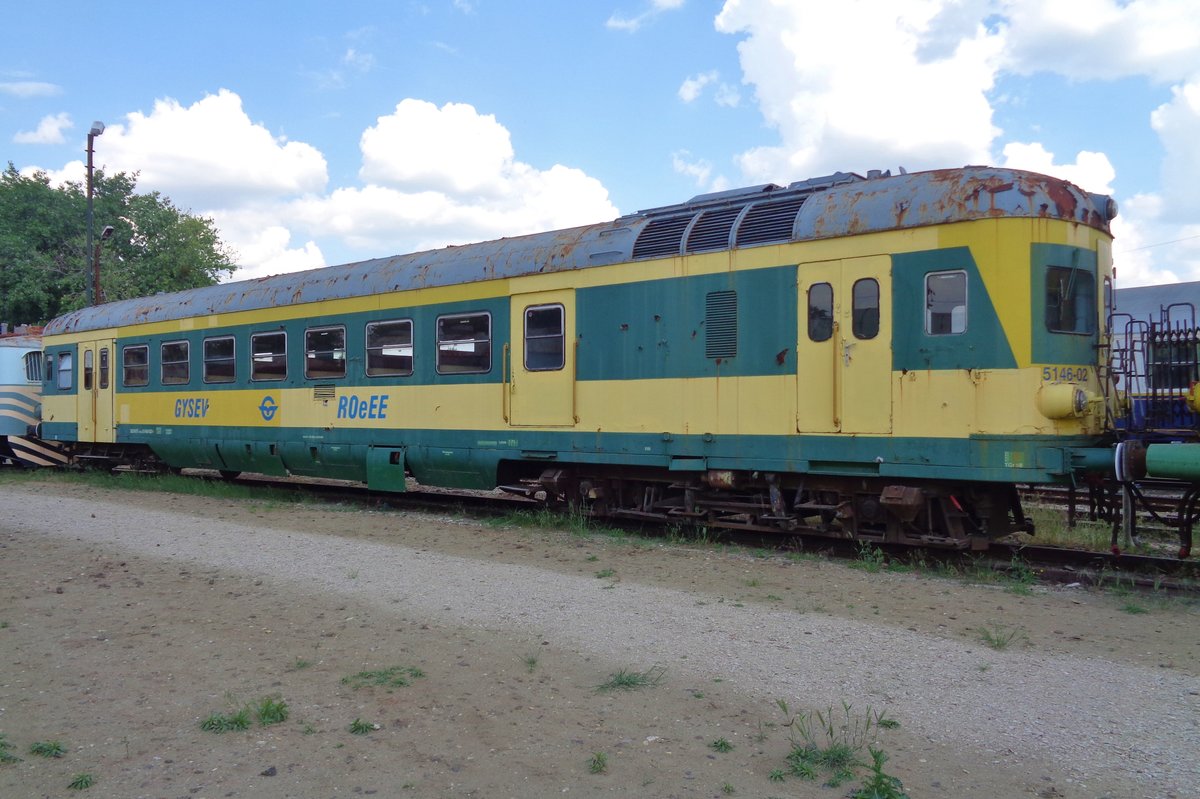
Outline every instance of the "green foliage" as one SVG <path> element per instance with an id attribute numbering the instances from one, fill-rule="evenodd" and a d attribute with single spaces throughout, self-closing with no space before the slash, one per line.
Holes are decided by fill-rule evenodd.
<path id="1" fill-rule="evenodd" d="M 607 681 L 599 685 L 595 689 L 597 693 L 609 693 L 619 690 L 629 691 L 659 685 L 666 671 L 665 667 L 650 667 L 645 672 L 636 672 L 625 669 L 621 669 L 611 675 Z"/>
<path id="2" fill-rule="evenodd" d="M 978 628 L 981 641 L 986 645 L 995 650 L 1000 651 L 1008 648 L 1021 633 L 1018 628 L 1009 628 L 999 624 L 993 624 L 988 627 Z"/>
<path id="3" fill-rule="evenodd" d="M 851 795 L 851 799 L 910 799 L 908 794 L 904 792 L 902 783 L 897 777 L 886 774 L 883 770 L 883 765 L 888 758 L 882 750 L 870 746 L 869 750 L 872 758 L 871 773 L 864 781 L 862 786 Z"/>
<path id="4" fill-rule="evenodd" d="M 733 750 L 734 746 L 726 738 L 722 737 L 717 739 L 708 745 L 714 750 L 721 753 L 727 753 Z"/>
<path id="5" fill-rule="evenodd" d="M 886 554 L 880 549 L 865 542 L 858 544 L 858 553 L 855 561 L 848 564 L 854 568 L 858 568 L 871 573 L 877 573 L 886 569 L 888 562 Z"/>
<path id="6" fill-rule="evenodd" d="M 349 733 L 356 735 L 365 735 L 375 730 L 379 729 L 379 726 L 373 723 L 364 721 L 360 718 L 356 718 L 349 726 Z"/>
<path id="7" fill-rule="evenodd" d="M 72 780 L 67 787 L 72 790 L 84 790 L 90 788 L 95 784 L 96 780 L 95 776 L 89 773 L 81 773 L 74 776 Z"/>
<path id="8" fill-rule="evenodd" d="M 54 187 L 45 172 L 23 175 L 10 163 L 0 175 L 0 321 L 42 323 L 55 316 L 84 306 L 91 261 L 87 250 L 86 186 L 72 182 Z M 97 242 L 104 227 L 113 226 L 113 236 L 100 247 L 102 294 L 109 301 L 214 284 L 236 268 L 230 250 L 220 241 L 213 221 L 180 210 L 158 192 L 135 194 L 136 175 L 94 171 L 94 229 Z"/>
<path id="9" fill-rule="evenodd" d="M 4 734 L 0 734 L 0 765 L 10 764 L 18 762 L 22 759 L 11 753 L 11 744 L 6 741 Z"/>
<path id="10" fill-rule="evenodd" d="M 289 709 L 286 702 L 277 697 L 263 697 L 255 708 L 255 714 L 260 726 L 268 726 L 285 722 L 289 715 Z"/>
<path id="11" fill-rule="evenodd" d="M 231 714 L 213 713 L 202 721 L 200 726 L 202 730 L 219 734 L 230 731 L 240 731 L 248 729 L 251 724 L 249 707 L 244 707 Z"/>
<path id="12" fill-rule="evenodd" d="M 606 754 L 602 752 L 596 752 L 591 757 L 588 764 L 589 772 L 593 774 L 597 774 L 604 773 L 607 769 L 608 760 Z"/>
<path id="13" fill-rule="evenodd" d="M 347 685 L 356 690 L 365 687 L 384 687 L 388 688 L 407 687 L 411 684 L 412 679 L 424 677 L 424 673 L 417 667 L 394 666 L 385 669 L 368 671 L 364 671 L 342 678 L 342 684 Z"/>
<path id="14" fill-rule="evenodd" d="M 836 787 L 853 778 L 858 768 L 866 764 L 859 757 L 878 730 L 895 728 L 899 724 L 887 717 L 885 712 L 875 712 L 869 706 L 863 714 L 855 713 L 850 704 L 843 701 L 840 712 L 831 707 L 823 711 L 819 710 L 792 716 L 784 700 L 777 700 L 777 705 L 788 718 L 786 725 L 791 728 L 792 749 L 786 757 L 787 771 L 792 775 L 811 780 L 823 773 L 828 775 L 825 784 L 830 787 Z"/>
<path id="15" fill-rule="evenodd" d="M 49 758 L 60 758 L 66 753 L 66 749 L 59 740 L 36 742 L 30 746 L 29 754 Z"/>

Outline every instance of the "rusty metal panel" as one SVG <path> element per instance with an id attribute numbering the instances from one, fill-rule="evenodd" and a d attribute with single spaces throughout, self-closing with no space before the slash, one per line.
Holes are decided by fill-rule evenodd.
<path id="1" fill-rule="evenodd" d="M 1109 197 L 1088 194 L 1066 181 L 1034 173 L 991 167 L 966 167 L 910 174 L 870 173 L 865 177 L 846 172 L 795 183 L 783 188 L 772 184 L 696 197 L 688 202 L 645 211 L 600 224 L 383 258 L 106 304 L 73 312 L 52 321 L 44 332 L 49 335 L 330 300 L 600 266 L 633 260 L 637 236 L 655 220 L 691 214 L 690 218 L 717 207 L 761 208 L 762 204 L 801 204 L 789 237 L 785 220 L 773 220 L 771 237 L 750 237 L 751 246 L 853 235 L 995 217 L 1054 218 L 1087 225 L 1107 232 L 1116 207 Z M 750 214 L 742 211 L 730 234 L 736 240 L 737 228 Z"/>

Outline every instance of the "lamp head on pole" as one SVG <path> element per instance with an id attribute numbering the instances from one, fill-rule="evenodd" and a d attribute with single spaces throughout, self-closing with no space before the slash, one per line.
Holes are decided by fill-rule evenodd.
<path id="1" fill-rule="evenodd" d="M 104 123 L 100 121 L 95 121 L 92 126 L 89 132 L 89 135 L 94 137 L 103 134 L 105 127 Z"/>

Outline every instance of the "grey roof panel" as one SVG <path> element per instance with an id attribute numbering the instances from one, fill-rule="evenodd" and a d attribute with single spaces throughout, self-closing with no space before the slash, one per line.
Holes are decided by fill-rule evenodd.
<path id="1" fill-rule="evenodd" d="M 704 212 L 728 209 L 713 219 L 736 215 L 732 229 L 705 229 L 704 249 L 723 237 L 749 246 L 875 232 L 1000 216 L 1065 219 L 1107 231 L 1114 208 L 1107 197 L 1088 194 L 1063 180 L 1028 172 L 990 167 L 969 167 L 892 176 L 873 173 L 867 178 L 845 172 L 779 187 L 772 184 L 700 196 L 687 203 L 652 209 L 604 223 L 335 266 L 100 305 L 61 316 L 45 326 L 47 335 L 338 299 L 567 270 L 680 254 L 680 239 L 693 220 L 703 221 Z M 742 224 L 760 225 L 764 217 L 761 204 L 787 204 L 788 213 L 797 208 L 793 226 L 783 219 L 771 219 L 770 236 L 751 234 L 740 240 L 739 229 Z M 658 238 L 649 243 L 638 242 L 643 231 Z"/>

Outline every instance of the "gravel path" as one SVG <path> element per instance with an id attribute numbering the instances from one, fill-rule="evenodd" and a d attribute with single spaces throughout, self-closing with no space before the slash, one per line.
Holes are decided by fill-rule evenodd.
<path id="1" fill-rule="evenodd" d="M 17 491 L 0 493 L 0 524 L 25 535 L 60 537 L 109 545 L 148 557 L 182 561 L 287 581 L 315 592 L 332 593 L 470 626 L 552 637 L 583 652 L 638 668 L 657 663 L 704 678 L 718 676 L 765 700 L 804 698 L 809 705 L 838 704 L 845 696 L 864 697 L 933 742 L 969 747 L 986 760 L 1017 765 L 1028 759 L 1049 759 L 1084 783 L 1088 776 L 1109 784 L 1125 784 L 1147 796 L 1200 796 L 1200 678 L 1102 660 L 1023 651 L 992 651 L 981 646 L 863 622 L 749 605 L 740 608 L 704 594 L 625 583 L 606 591 L 600 581 L 534 568 L 458 557 L 366 541 L 211 521 L 164 510 L 131 512 L 122 506 Z M 90 524 L 64 529 L 63 518 L 87 519 Z"/>

